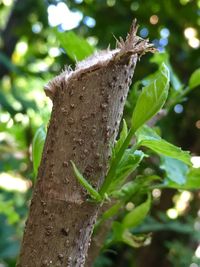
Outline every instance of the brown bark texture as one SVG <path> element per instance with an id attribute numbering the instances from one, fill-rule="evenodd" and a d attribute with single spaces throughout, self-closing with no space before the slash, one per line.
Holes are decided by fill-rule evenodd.
<path id="1" fill-rule="evenodd" d="M 98 190 L 106 175 L 111 148 L 116 137 L 123 110 L 124 105 L 138 56 L 151 49 L 147 41 L 136 36 L 136 27 L 134 23 L 126 41 L 120 40 L 117 50 L 107 50 L 87 59 L 83 62 L 79 63 L 74 71 L 64 71 L 46 86 L 46 91 L 53 101 L 53 107 L 37 181 L 32 198 L 29 215 L 26 225 L 19 259 L 17 267 L 35 267 L 56 266 L 79 267 L 84 266 L 94 224 L 96 219 L 100 204 L 89 202 L 87 194 L 75 177 L 70 163 L 72 159 L 87 180 Z"/>
<path id="2" fill-rule="evenodd" d="M 105 240 L 111 228 L 114 218 L 111 218 L 107 220 L 99 225 L 97 229 L 93 234 L 91 238 L 91 244 L 88 250 L 87 257 L 85 263 L 85 267 L 92 267 L 100 253 L 103 246 Z M 98 218 L 101 218 L 101 215 L 112 206 L 113 203 L 107 203 L 101 207 L 98 214 Z"/>

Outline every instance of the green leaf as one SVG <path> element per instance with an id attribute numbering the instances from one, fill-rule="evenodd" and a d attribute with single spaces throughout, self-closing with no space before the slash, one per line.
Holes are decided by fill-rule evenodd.
<path id="1" fill-rule="evenodd" d="M 110 208 L 104 212 L 101 218 L 101 220 L 106 220 L 112 217 L 118 212 L 122 205 L 121 202 L 118 202 L 116 203 Z"/>
<path id="2" fill-rule="evenodd" d="M 192 165 L 190 155 L 188 151 L 184 151 L 180 148 L 171 144 L 163 139 L 158 135 L 156 133 L 153 129 L 145 125 L 144 126 L 137 130 L 136 134 L 138 145 L 147 147 L 157 153 L 162 155 L 167 156 L 178 159 L 182 161 L 190 166 Z"/>
<path id="3" fill-rule="evenodd" d="M 80 172 L 75 165 L 73 161 L 71 161 L 71 162 L 73 169 L 75 175 L 78 180 L 82 186 L 86 189 L 89 194 L 91 198 L 97 201 L 101 201 L 102 199 L 101 195 L 93 188 L 83 176 Z"/>
<path id="4" fill-rule="evenodd" d="M 78 60 L 76 61 L 80 61 L 94 53 L 95 50 L 93 46 L 90 45 L 87 41 L 76 34 L 72 31 L 67 31 L 69 32 L 56 32 L 57 37 L 61 44 L 61 45 L 65 50 L 67 54 L 73 61 Z"/>
<path id="5" fill-rule="evenodd" d="M 151 59 L 150 58 L 150 62 L 155 63 L 159 66 L 164 62 L 167 66 L 170 72 L 170 81 L 172 86 L 175 92 L 176 91 L 180 91 L 183 87 L 183 85 L 178 77 L 174 71 L 172 66 L 171 66 L 169 58 L 169 54 L 165 52 L 166 53 L 155 53 Z"/>
<path id="6" fill-rule="evenodd" d="M 200 168 L 194 169 L 193 167 L 187 174 L 185 183 L 180 185 L 176 183 L 171 180 L 167 179 L 165 180 L 165 184 L 167 187 L 179 189 L 189 190 L 196 189 L 200 189 Z"/>
<path id="7" fill-rule="evenodd" d="M 39 165 L 40 167 L 40 163 L 42 155 L 44 145 L 46 137 L 46 135 L 45 126 L 43 125 L 39 127 L 34 136 L 32 146 L 32 152 L 33 168 L 35 176 L 37 176 Z"/>
<path id="8" fill-rule="evenodd" d="M 14 207 L 14 203 L 13 200 L 4 200 L 4 199 L 3 195 L 0 195 L 0 214 L 1 214 L 5 215 L 9 224 L 13 224 L 17 223 L 20 219 L 19 214 L 15 211 Z"/>
<path id="9" fill-rule="evenodd" d="M 166 65 L 164 64 L 163 63 L 157 76 L 156 79 L 151 82 L 151 83 L 144 87 L 139 97 L 132 115 L 132 127 L 135 131 L 147 121 L 150 119 L 161 109 L 165 102 L 167 98 L 169 86 L 169 71 Z"/>
<path id="10" fill-rule="evenodd" d="M 128 134 L 128 130 L 127 125 L 125 120 L 123 118 L 123 126 L 121 131 L 120 134 L 119 141 L 118 139 L 113 149 L 112 156 L 113 159 L 119 151 Z"/>
<path id="11" fill-rule="evenodd" d="M 131 196 L 129 195 L 133 196 L 139 189 L 139 185 L 138 181 L 134 180 L 135 181 L 131 181 L 123 185 L 120 190 L 114 191 L 111 193 L 111 196 L 118 198 L 123 198 Z"/>
<path id="12" fill-rule="evenodd" d="M 120 222 L 114 221 L 112 227 L 112 234 L 107 241 L 107 244 L 105 245 L 110 246 L 118 242 L 122 242 L 132 247 L 137 248 L 142 246 L 143 244 L 144 246 L 144 242 L 148 236 L 149 235 L 133 235 L 128 229 L 124 229 L 123 225 Z"/>
<path id="13" fill-rule="evenodd" d="M 150 58 L 150 62 L 153 63 L 158 64 L 156 65 L 161 66 L 164 61 L 165 64 L 168 63 L 169 59 L 169 54 L 165 52 L 163 53 L 158 53 L 152 54 L 154 55 Z"/>
<path id="14" fill-rule="evenodd" d="M 195 70 L 192 74 L 189 80 L 189 85 L 190 89 L 192 89 L 200 85 L 200 68 L 199 68 Z"/>
<path id="15" fill-rule="evenodd" d="M 122 236 L 122 241 L 126 244 L 134 248 L 138 248 L 142 246 L 144 246 L 145 241 L 146 241 L 149 236 L 144 234 L 142 235 L 137 235 L 137 236 L 132 234 L 129 230 L 124 230 Z"/>
<path id="16" fill-rule="evenodd" d="M 147 215 L 150 209 L 151 205 L 151 197 L 149 193 L 147 200 L 143 203 L 138 206 L 128 213 L 124 218 L 122 222 L 123 228 L 126 229 L 133 228 L 140 224 L 144 219 Z"/>
<path id="17" fill-rule="evenodd" d="M 161 178 L 158 176 L 154 175 L 150 176 L 138 176 L 133 180 L 135 181 L 131 181 L 123 185 L 120 190 L 115 191 L 110 194 L 114 197 L 126 200 L 128 201 L 131 197 L 137 193 L 141 192 L 140 191 L 145 189 L 145 187 L 148 188 L 150 184 L 156 180 L 160 180 Z"/>
<path id="18" fill-rule="evenodd" d="M 185 184 L 186 180 L 186 177 L 189 170 L 188 166 L 179 160 L 168 157 L 164 157 L 163 156 L 162 161 L 161 169 L 165 170 L 166 174 L 168 179 L 178 184 L 178 185 L 182 185 Z"/>
<path id="19" fill-rule="evenodd" d="M 114 221 L 112 226 L 113 234 L 113 239 L 115 242 L 119 242 L 122 241 L 122 237 L 124 229 L 121 223 L 116 221 Z"/>
<path id="20" fill-rule="evenodd" d="M 130 148 L 132 149 L 126 149 L 124 154 L 121 160 L 117 166 L 115 174 L 110 185 L 107 193 L 111 193 L 111 192 L 116 190 L 123 184 L 125 180 L 128 176 L 132 172 L 136 169 L 142 160 L 144 156 L 144 154 L 142 151 L 138 150 L 135 151 L 134 148 Z"/>

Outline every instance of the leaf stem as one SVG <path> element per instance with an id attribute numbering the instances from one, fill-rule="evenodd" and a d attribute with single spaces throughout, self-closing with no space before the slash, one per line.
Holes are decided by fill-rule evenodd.
<path id="1" fill-rule="evenodd" d="M 99 191 L 100 195 L 103 196 L 106 192 L 108 188 L 112 182 L 113 176 L 115 175 L 116 169 L 117 166 L 123 156 L 124 152 L 128 146 L 130 142 L 133 135 L 134 135 L 135 131 L 133 128 L 131 128 L 119 151 L 116 156 L 109 170 L 104 182 L 103 183 Z"/>

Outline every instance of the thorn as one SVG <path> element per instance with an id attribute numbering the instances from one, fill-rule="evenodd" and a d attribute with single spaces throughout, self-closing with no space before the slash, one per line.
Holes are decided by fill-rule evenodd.
<path id="1" fill-rule="evenodd" d="M 106 50 L 109 52 L 110 50 L 110 44 L 109 44 Z"/>

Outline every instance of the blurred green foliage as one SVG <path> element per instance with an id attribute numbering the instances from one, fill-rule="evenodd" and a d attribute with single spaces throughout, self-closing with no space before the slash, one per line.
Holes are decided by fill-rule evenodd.
<path id="1" fill-rule="evenodd" d="M 200 64 L 199 50 L 200 44 L 200 0 L 157 1 L 111 0 L 96 1 L 92 0 L 79 0 L 69 1 L 49 0 L 45 1 L 35 0 L 0 0 L 0 238 L 0 266 L 11 267 L 15 265 L 28 207 L 35 175 L 32 160 L 32 141 L 37 129 L 43 124 L 47 125 L 52 105 L 50 100 L 44 94 L 43 87 L 53 76 L 58 74 L 66 65 L 74 66 L 76 59 L 82 59 L 95 50 L 107 48 L 108 44 L 115 48 L 115 38 L 111 35 L 125 37 L 133 18 L 137 18 L 140 25 L 139 35 L 152 41 L 161 53 L 154 55 L 147 55 L 138 63 L 124 113 L 128 125 L 130 125 L 132 112 L 142 87 L 148 85 L 152 79 L 157 66 L 163 62 L 169 67 L 171 85 L 168 99 L 165 108 L 168 114 L 159 121 L 155 130 L 167 140 L 186 150 L 190 150 L 194 156 L 200 155 L 200 141 L 199 137 L 200 125 L 199 92 L 200 76 L 199 68 Z M 172 160 L 167 158 L 160 158 L 150 151 L 147 146 L 145 152 L 152 156 L 144 160 L 135 175 L 141 174 L 133 182 L 129 182 L 122 190 L 114 193 L 124 196 L 124 209 L 115 222 L 107 242 L 112 238 L 112 232 L 120 233 L 119 221 L 126 220 L 124 216 L 130 216 L 128 203 L 133 203 L 137 206 L 135 213 L 147 200 L 146 189 L 151 187 L 153 199 L 153 207 L 143 223 L 122 236 L 126 244 L 131 242 L 147 244 L 138 250 L 116 242 L 108 249 L 108 243 L 105 251 L 100 256 L 95 265 L 100 267 L 115 266 L 146 267 L 148 262 L 148 267 L 155 266 L 196 267 L 200 266 L 200 239 L 199 232 L 200 228 L 199 195 L 198 190 L 188 191 L 200 187 L 200 182 L 199 168 L 188 170 L 184 165 L 174 169 Z M 155 183 L 155 174 L 164 178 L 164 184 Z M 118 212 L 120 206 L 116 206 L 108 216 L 112 216 Z M 150 179 L 144 183 L 143 176 Z M 152 237 L 147 236 L 151 231 Z"/>

